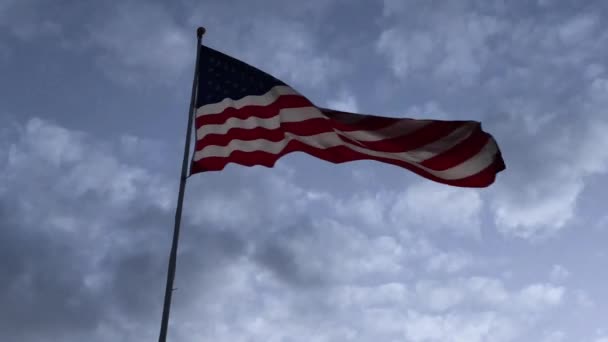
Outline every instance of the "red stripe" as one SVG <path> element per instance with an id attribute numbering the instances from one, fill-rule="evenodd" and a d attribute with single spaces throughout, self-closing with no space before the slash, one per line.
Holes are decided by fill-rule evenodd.
<path id="1" fill-rule="evenodd" d="M 402 120 L 409 120 L 407 119 L 395 119 L 385 120 L 388 118 L 376 117 L 367 117 L 356 123 L 346 124 L 333 118 L 329 118 L 332 123 L 332 126 L 339 130 L 346 132 L 355 131 L 372 131 L 382 129 L 394 124 Z"/>
<path id="2" fill-rule="evenodd" d="M 450 185 L 464 187 L 486 187 L 494 182 L 496 173 L 504 169 L 504 163 L 499 153 L 496 154 L 494 162 L 485 169 L 474 175 L 465 178 L 454 180 L 448 180 L 437 177 L 411 164 L 401 161 L 386 158 L 376 157 L 354 151 L 345 146 L 338 146 L 322 150 L 307 145 L 295 140 L 291 140 L 280 154 L 275 154 L 259 151 L 250 152 L 234 151 L 228 158 L 218 157 L 209 157 L 193 162 L 191 166 L 191 174 L 207 171 L 217 171 L 221 170 L 229 163 L 235 163 L 247 166 L 261 165 L 268 167 L 273 167 L 278 159 L 289 153 L 299 151 L 333 163 L 340 163 L 358 160 L 374 160 L 403 167 L 419 175 L 437 182 Z"/>
<path id="3" fill-rule="evenodd" d="M 435 170 L 445 170 L 464 162 L 479 153 L 491 137 L 490 135 L 482 131 L 480 125 L 478 124 L 473 133 L 463 141 L 449 149 L 442 152 L 436 156 L 426 160 L 421 163 L 422 166 Z"/>
<path id="4" fill-rule="evenodd" d="M 392 138 L 377 141 L 365 142 L 361 142 L 362 145 L 372 150 L 383 152 L 395 153 L 411 151 L 431 143 L 449 134 L 453 131 L 461 126 L 462 122 L 435 121 L 430 124 L 419 129 L 409 134 Z"/>
<path id="5" fill-rule="evenodd" d="M 380 129 L 404 120 L 411 120 L 413 119 L 401 118 L 393 118 L 358 114 L 339 112 L 340 114 L 345 115 L 349 115 L 356 118 L 356 122 L 350 123 L 345 123 L 332 114 L 336 111 L 329 111 L 322 108 L 322 112 L 335 123 L 335 127 L 343 131 L 368 130 L 368 131 Z"/>
<path id="6" fill-rule="evenodd" d="M 334 131 L 329 120 L 320 118 L 315 118 L 298 122 L 290 122 L 282 123 L 278 129 L 269 129 L 258 127 L 252 129 L 234 128 L 230 129 L 226 134 L 208 134 L 201 139 L 196 141 L 195 147 L 195 151 L 199 151 L 206 146 L 226 146 L 233 140 L 248 140 L 263 139 L 275 142 L 285 139 L 287 132 L 300 136 L 307 136 Z"/>

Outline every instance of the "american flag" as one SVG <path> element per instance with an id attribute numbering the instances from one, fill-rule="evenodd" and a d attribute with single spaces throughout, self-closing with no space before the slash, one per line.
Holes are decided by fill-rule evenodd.
<path id="1" fill-rule="evenodd" d="M 463 121 L 422 120 L 406 118 L 396 118 L 350 113 L 321 108 L 280 80 L 243 62 L 203 45 L 200 55 L 195 123 L 196 141 L 190 173 L 222 170 L 229 162 L 247 166 L 262 165 L 271 168 L 279 158 L 291 152 L 300 151 L 330 162 L 339 163 L 357 160 L 374 160 L 399 166 L 432 180 L 449 185 L 467 187 L 485 187 L 493 183 L 497 173 L 505 168 L 499 148 L 491 135 L 483 131 L 478 121 Z"/>

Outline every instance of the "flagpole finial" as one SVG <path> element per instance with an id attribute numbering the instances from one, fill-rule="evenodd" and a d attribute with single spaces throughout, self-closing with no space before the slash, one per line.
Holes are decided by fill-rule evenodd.
<path id="1" fill-rule="evenodd" d="M 200 40 L 204 34 L 205 34 L 206 30 L 204 27 L 198 27 L 197 30 L 197 36 Z"/>

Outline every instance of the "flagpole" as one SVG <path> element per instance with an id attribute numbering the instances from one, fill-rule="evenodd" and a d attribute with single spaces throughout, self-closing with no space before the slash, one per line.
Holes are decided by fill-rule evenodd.
<path id="1" fill-rule="evenodd" d="M 187 178 L 192 126 L 195 108 L 195 102 L 197 90 L 199 63 L 200 55 L 202 44 L 202 37 L 206 30 L 202 27 L 197 28 L 197 48 L 195 70 L 193 80 L 187 127 L 182 166 L 179 189 L 177 204 L 175 215 L 175 221 L 168 268 L 165 292 L 160 332 L 159 337 L 159 342 L 166 342 L 167 333 L 170 310 L 176 267 L 176 262 L 183 202 L 186 180 Z"/>

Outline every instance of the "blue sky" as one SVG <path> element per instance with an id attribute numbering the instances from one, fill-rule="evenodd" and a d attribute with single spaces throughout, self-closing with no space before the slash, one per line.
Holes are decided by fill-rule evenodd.
<path id="1" fill-rule="evenodd" d="M 364 161 L 334 165 L 298 153 L 285 157 L 272 169 L 231 166 L 222 172 L 199 174 L 189 179 L 169 337 L 171 341 L 397 341 L 414 342 L 541 341 L 608 342 L 606 275 L 608 140 L 608 47 L 607 3 L 600 1 L 407 1 L 403 0 L 367 1 L 324 0 L 293 1 L 82 1 L 0 0 L 0 256 L 4 261 L 0 273 L 0 341 L 149 341 L 157 338 L 195 51 L 195 27 L 206 26 L 205 44 L 253 64 L 287 82 L 320 105 L 359 112 L 403 117 L 478 120 L 499 142 L 508 168 L 488 189 L 462 189 L 435 184 L 397 167 Z"/>

